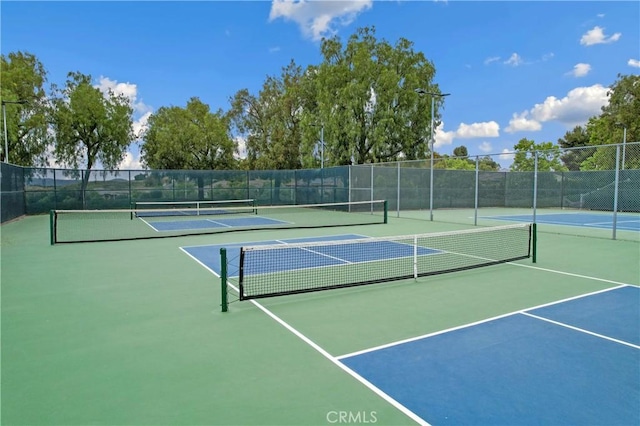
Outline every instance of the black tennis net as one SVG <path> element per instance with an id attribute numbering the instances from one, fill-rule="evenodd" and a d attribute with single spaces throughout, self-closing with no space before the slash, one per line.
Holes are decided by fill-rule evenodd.
<path id="1" fill-rule="evenodd" d="M 288 244 L 258 245 L 240 248 L 238 272 L 238 277 L 222 277 L 224 285 L 237 279 L 240 300 L 252 299 L 316 291 L 406 279 L 459 271 L 524 259 L 533 256 L 535 263 L 535 224 L 516 224 L 511 225 L 418 235 L 311 242 Z"/>
<path id="2" fill-rule="evenodd" d="M 387 223 L 387 204 L 385 200 L 371 201 L 299 205 L 214 207 L 193 209 L 188 208 L 120 210 L 54 210 L 50 212 L 51 244 L 81 242 L 114 241 L 161 238 L 240 231 L 269 229 L 314 228 L 377 224 Z"/>
<path id="3" fill-rule="evenodd" d="M 256 213 L 256 204 L 254 199 L 238 199 L 236 200 L 216 200 L 194 201 L 138 201 L 133 203 L 132 208 L 132 214 L 136 217 L 180 216 L 196 216 Z"/>

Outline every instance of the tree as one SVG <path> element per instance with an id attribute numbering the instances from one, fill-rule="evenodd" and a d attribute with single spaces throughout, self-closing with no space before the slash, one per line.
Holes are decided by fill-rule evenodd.
<path id="1" fill-rule="evenodd" d="M 454 148 L 453 152 L 453 156 L 458 157 L 467 158 L 468 156 L 468 151 L 466 147 L 466 146 L 463 145 L 455 148 Z"/>
<path id="2" fill-rule="evenodd" d="M 46 152 L 51 139 L 47 131 L 47 103 L 44 85 L 47 80 L 47 73 L 43 65 L 33 54 L 22 52 L 15 52 L 1 57 L 0 99 L 4 102 L 25 102 L 21 104 L 7 103 L 5 107 L 7 129 L 9 158 L 11 163 L 24 166 L 47 166 Z M 5 136 L 4 120 L 0 120 L 1 137 Z M 7 161 L 2 140 L 3 160 Z"/>
<path id="3" fill-rule="evenodd" d="M 291 61 L 289 65 L 283 68 L 280 77 L 268 76 L 257 96 L 250 94 L 247 89 L 240 90 L 231 98 L 231 108 L 229 112 L 236 134 L 246 140 L 247 154 L 247 162 L 250 169 L 299 169 L 302 165 L 302 145 L 303 137 L 301 123 L 303 119 L 303 111 L 301 95 L 301 86 L 304 76 L 301 68 Z"/>
<path id="4" fill-rule="evenodd" d="M 491 157 L 487 155 L 488 156 L 481 157 L 479 160 L 479 170 L 484 171 L 499 171 L 501 167 L 500 164 L 495 161 Z"/>
<path id="5" fill-rule="evenodd" d="M 512 171 L 535 171 L 535 154 L 538 153 L 538 158 L 537 171 L 566 171 L 567 167 L 562 164 L 560 160 L 560 151 L 558 147 L 549 142 L 544 142 L 537 145 L 534 141 L 523 138 L 514 146 L 515 151 L 514 161 L 511 166 Z"/>
<path id="6" fill-rule="evenodd" d="M 82 178 L 81 196 L 83 200 L 92 169 L 99 161 L 105 169 L 115 169 L 122 160 L 133 138 L 132 121 L 132 108 L 127 98 L 112 92 L 104 93 L 91 85 L 91 76 L 72 71 L 68 76 L 65 87 L 61 89 L 54 87 L 54 95 L 52 99 L 51 122 L 55 140 L 54 156 L 58 162 L 76 169 L 82 166 L 87 169 Z"/>
<path id="7" fill-rule="evenodd" d="M 566 149 L 562 155 L 561 160 L 568 169 L 575 171 L 580 170 L 580 165 L 583 161 L 594 153 L 596 149 L 590 148 L 583 148 L 590 145 L 590 139 L 586 128 L 581 126 L 577 126 L 571 131 L 567 131 L 563 137 L 563 138 L 558 139 L 558 145 L 562 148 Z"/>
<path id="8" fill-rule="evenodd" d="M 640 141 L 640 75 L 619 75 L 617 80 L 610 87 L 608 92 L 609 102 L 602 109 L 602 115 L 595 117 L 591 117 L 586 127 L 589 138 L 590 145 L 598 146 L 612 144 L 619 144 L 623 142 L 623 133 L 626 128 L 628 141 Z M 597 148 L 593 155 L 581 162 L 581 170 L 608 170 L 615 169 L 615 150 L 608 147 Z M 632 168 L 636 160 L 632 155 L 625 159 L 625 168 Z"/>
<path id="9" fill-rule="evenodd" d="M 329 164 L 339 165 L 343 164 L 393 161 L 402 158 L 407 160 L 427 158 L 431 113 L 431 97 L 417 95 L 415 88 L 438 93 L 438 87 L 433 82 L 436 67 L 421 54 L 414 52 L 412 43 L 402 37 L 393 46 L 386 41 L 375 39 L 375 28 L 359 28 L 344 47 L 338 37 L 323 40 L 321 45 L 322 63 L 318 66 L 308 68 L 307 73 L 313 81 L 315 105 L 309 112 L 325 125 L 326 157 Z M 436 105 L 441 105 L 442 97 L 436 97 Z M 435 113 L 435 125 L 439 125 L 439 115 Z"/>
<path id="10" fill-rule="evenodd" d="M 464 156 L 458 155 L 466 152 L 466 147 L 464 146 L 454 149 L 454 157 L 450 157 L 446 155 L 440 157 L 436 152 L 435 157 L 441 159 L 435 163 L 435 168 L 439 168 L 453 170 L 475 170 L 476 166 L 476 157 L 468 158 L 468 156 Z M 497 171 L 500 169 L 500 165 L 489 156 L 478 157 L 478 169 L 481 171 Z M 463 151 L 458 148 L 464 148 L 464 151 Z"/>
<path id="11" fill-rule="evenodd" d="M 148 119 L 148 128 L 143 138 L 143 144 L 141 148 L 141 159 L 144 164 L 152 169 L 177 170 L 199 170 L 230 169 L 234 168 L 234 154 L 236 146 L 230 135 L 229 126 L 229 120 L 220 109 L 215 113 L 210 112 L 210 108 L 196 97 L 189 99 L 186 108 L 176 107 L 162 107 Z M 196 173 L 199 199 L 204 199 L 204 185 L 202 174 Z"/>

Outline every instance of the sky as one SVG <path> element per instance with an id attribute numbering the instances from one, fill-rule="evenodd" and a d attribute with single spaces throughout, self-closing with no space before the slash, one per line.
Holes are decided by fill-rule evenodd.
<path id="1" fill-rule="evenodd" d="M 436 130 L 435 151 L 450 155 L 455 147 L 464 145 L 471 156 L 508 153 L 521 138 L 555 143 L 569 130 L 601 112 L 601 107 L 607 103 L 607 91 L 619 75 L 640 74 L 640 1 L 377 1 L 370 0 L 170 1 L 94 1 L 44 2 L 3 0 L 0 4 L 0 48 L 2 55 L 19 51 L 33 53 L 48 71 L 48 84 L 64 85 L 68 73 L 75 70 L 92 76 L 95 86 L 127 95 L 134 109 L 134 131 L 143 131 L 148 117 L 162 106 L 185 106 L 189 99 L 196 96 L 214 111 L 230 109 L 230 97 L 243 88 L 257 95 L 267 76 L 277 76 L 292 59 L 301 67 L 321 63 L 320 47 L 322 38 L 336 35 L 344 42 L 361 27 L 375 27 L 377 39 L 394 44 L 402 37 L 412 42 L 414 51 L 421 51 L 436 67 L 435 82 L 443 93 L 450 93 L 441 111 L 442 123 Z M 120 169 L 140 169 L 139 142 L 133 144 Z M 509 155 L 503 155 L 500 164 L 509 164 Z"/>

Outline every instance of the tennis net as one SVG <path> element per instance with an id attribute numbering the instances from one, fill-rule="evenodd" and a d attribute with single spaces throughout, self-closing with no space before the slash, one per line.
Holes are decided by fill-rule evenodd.
<path id="1" fill-rule="evenodd" d="M 50 222 L 51 244 L 82 242 L 115 241 L 160 238 L 239 231 L 267 229 L 314 228 L 377 224 L 387 223 L 387 202 L 382 200 L 373 201 L 296 205 L 224 207 L 200 208 L 197 215 L 189 214 L 176 214 L 176 209 L 110 210 L 54 210 L 50 212 Z"/>
<path id="2" fill-rule="evenodd" d="M 240 300 L 277 296 L 400 280 L 459 271 L 508 262 L 531 257 L 535 260 L 535 224 L 516 224 L 510 225 L 430 234 L 332 241 L 322 241 L 288 244 L 258 245 L 240 248 L 237 277 L 222 277 L 223 287 L 237 279 Z"/>
<path id="3" fill-rule="evenodd" d="M 256 213 L 256 205 L 254 199 L 239 199 L 237 200 L 191 201 L 161 202 L 153 201 L 142 201 L 134 202 L 132 206 L 132 213 L 133 217 L 157 217 L 158 215 L 165 216 L 193 216 L 214 215 L 227 214 L 231 213 L 236 214 Z M 235 207 L 232 209 L 228 208 Z"/>

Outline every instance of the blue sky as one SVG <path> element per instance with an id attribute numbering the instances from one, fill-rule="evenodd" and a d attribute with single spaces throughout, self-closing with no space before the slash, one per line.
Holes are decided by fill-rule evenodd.
<path id="1" fill-rule="evenodd" d="M 243 87 L 256 95 L 267 75 L 278 75 L 291 59 L 301 66 L 320 63 L 320 38 L 337 34 L 345 43 L 358 27 L 375 26 L 377 38 L 394 44 L 401 36 L 413 42 L 415 51 L 421 51 L 436 65 L 436 80 L 442 91 L 451 93 L 442 112 L 443 125 L 436 132 L 436 152 L 451 153 L 454 147 L 465 145 L 471 155 L 496 154 L 511 150 L 520 138 L 556 142 L 566 131 L 598 114 L 606 101 L 606 91 L 619 74 L 640 74 L 640 2 L 548 1 L 325 1 L 263 1 L 133 2 L 33 2 L 1 1 L 1 54 L 20 50 L 36 54 L 49 73 L 49 82 L 62 86 L 70 70 L 92 75 L 96 86 L 115 89 L 129 96 L 135 109 L 135 129 L 143 129 L 149 114 L 163 106 L 184 106 L 190 97 L 197 96 L 214 110 L 230 108 L 229 98 Z M 139 147 L 134 144 L 122 168 L 139 168 Z"/>

